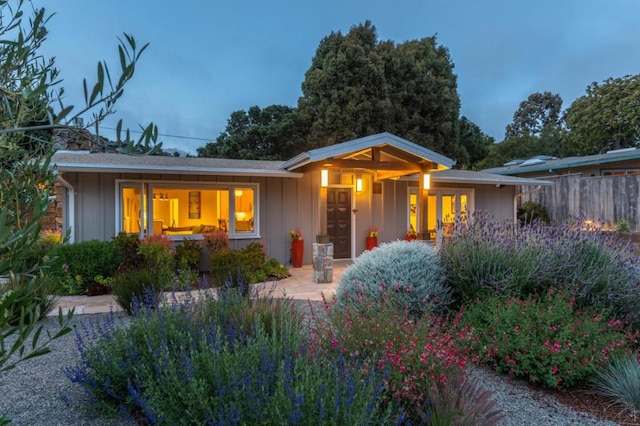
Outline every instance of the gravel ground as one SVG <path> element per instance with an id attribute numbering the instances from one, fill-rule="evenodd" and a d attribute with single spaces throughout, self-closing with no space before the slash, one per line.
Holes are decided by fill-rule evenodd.
<path id="1" fill-rule="evenodd" d="M 4 413 L 13 420 L 12 425 L 46 426 L 59 425 L 73 426 L 78 425 L 136 425 L 130 419 L 100 417 L 86 399 L 81 388 L 67 380 L 61 367 L 73 365 L 78 357 L 72 332 L 51 344 L 52 353 L 24 362 L 14 369 L 0 374 L 0 413 Z M 504 413 L 504 419 L 499 425 L 506 426 L 543 425 L 547 426 L 562 425 L 615 425 L 615 423 L 603 421 L 569 409 L 544 394 L 532 391 L 523 384 L 510 382 L 491 373 L 480 369 L 471 369 L 469 375 L 491 391 L 499 409 Z M 100 320 L 105 315 L 79 315 L 72 320 L 76 324 L 86 321 Z M 46 327 L 56 328 L 57 324 L 54 318 L 49 318 L 44 321 Z"/>

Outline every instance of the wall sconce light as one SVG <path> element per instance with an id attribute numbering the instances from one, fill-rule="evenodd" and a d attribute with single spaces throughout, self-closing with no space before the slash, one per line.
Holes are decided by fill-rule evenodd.
<path id="1" fill-rule="evenodd" d="M 357 177 L 356 180 L 356 193 L 361 193 L 363 189 L 363 182 L 361 177 Z"/>
<path id="2" fill-rule="evenodd" d="M 328 187 L 328 170 L 326 169 L 322 169 L 321 172 L 321 187 Z"/>
<path id="3" fill-rule="evenodd" d="M 235 192 L 235 196 L 237 197 L 241 197 L 243 194 L 243 190 L 239 189 L 236 189 Z"/>
<path id="4" fill-rule="evenodd" d="M 424 173 L 423 176 L 423 190 L 429 190 L 430 188 L 430 174 L 426 173 Z"/>

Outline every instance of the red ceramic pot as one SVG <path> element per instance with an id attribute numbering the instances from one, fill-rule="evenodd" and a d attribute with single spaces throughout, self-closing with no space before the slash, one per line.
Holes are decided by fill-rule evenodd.
<path id="1" fill-rule="evenodd" d="M 367 250 L 371 250 L 376 247 L 377 247 L 377 237 L 372 237 L 368 236 L 366 239 L 366 248 Z"/>
<path id="2" fill-rule="evenodd" d="M 302 267 L 303 260 L 304 244 L 304 240 L 300 239 L 292 240 L 291 249 L 291 260 L 292 266 L 297 268 Z"/>

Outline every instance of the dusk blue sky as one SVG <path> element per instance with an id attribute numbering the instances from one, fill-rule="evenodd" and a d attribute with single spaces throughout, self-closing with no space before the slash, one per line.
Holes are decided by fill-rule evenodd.
<path id="1" fill-rule="evenodd" d="M 132 129 L 152 121 L 158 125 L 160 133 L 213 141 L 224 129 L 231 112 L 255 105 L 262 107 L 277 104 L 296 106 L 304 77 L 321 39 L 334 31 L 348 32 L 350 28 L 369 19 L 377 29 L 379 40 L 392 40 L 397 43 L 437 35 L 438 43 L 448 48 L 457 78 L 462 113 L 499 141 L 503 139 L 504 131 L 518 105 L 532 93 L 547 91 L 561 94 L 566 109 L 593 82 L 640 72 L 640 0 L 539 0 L 535 1 L 499 0 L 415 1 L 345 0 L 309 1 L 301 0 L 243 1 L 169 1 L 115 0 L 103 1 L 71 0 L 42 1 L 34 0 L 34 4 L 56 13 L 49 25 L 50 35 L 43 51 L 46 56 L 55 56 L 64 81 L 68 103 L 82 106 L 82 78 L 94 79 L 96 62 L 104 58 L 117 70 L 117 37 L 126 32 L 134 35 L 139 44 L 150 43 L 123 98 L 119 102 L 117 115 L 106 122 L 103 127 L 114 127 L 119 117 Z M 194 153 L 196 148 L 206 144 L 205 140 L 173 138 L 161 135 L 165 148 L 173 147 Z M 114 133 L 105 128 L 103 133 L 110 138 Z"/>

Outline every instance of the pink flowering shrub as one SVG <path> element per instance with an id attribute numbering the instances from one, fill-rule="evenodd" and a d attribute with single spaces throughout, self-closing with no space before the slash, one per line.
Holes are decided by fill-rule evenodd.
<path id="1" fill-rule="evenodd" d="M 593 309 L 577 310 L 573 298 L 562 293 L 558 293 L 551 289 L 548 293 L 541 296 L 534 295 L 524 300 L 510 298 L 506 299 L 491 297 L 469 305 L 461 320 L 465 333 L 471 327 L 475 329 L 475 339 L 471 343 L 471 349 L 480 356 L 480 361 L 500 373 L 550 388 L 569 388 L 591 381 L 608 362 L 611 355 L 628 350 L 629 344 L 635 340 L 635 336 L 625 334 L 622 324 L 615 320 L 610 320 Z"/>
<path id="2" fill-rule="evenodd" d="M 227 249 L 229 240 L 227 232 L 222 229 L 217 229 L 211 232 L 203 233 L 203 239 L 201 242 L 202 246 L 207 248 L 210 253 L 214 253 L 218 251 Z"/>
<path id="3" fill-rule="evenodd" d="M 467 329 L 459 323 L 459 317 L 453 318 L 456 333 L 449 333 L 449 323 L 445 320 L 427 316 L 417 319 L 406 310 L 399 310 L 389 297 L 384 297 L 374 304 L 360 305 L 358 310 L 339 307 L 335 299 L 331 303 L 324 302 L 325 315 L 314 315 L 311 333 L 311 352 L 316 353 L 339 352 L 348 360 L 355 362 L 365 361 L 365 366 L 374 365 L 379 369 L 388 373 L 385 382 L 387 401 L 405 408 L 411 417 L 420 418 L 421 414 L 429 411 L 429 392 L 433 384 L 447 384 L 453 375 L 458 376 L 463 373 L 469 357 L 464 345 L 459 344 L 460 340 L 468 339 Z"/>
<path id="4" fill-rule="evenodd" d="M 163 235 L 151 235 L 143 237 L 138 248 L 138 253 L 144 255 L 146 258 L 147 262 L 151 262 L 157 265 L 161 265 L 168 261 L 172 261 L 172 257 L 175 251 L 171 239 Z"/>

